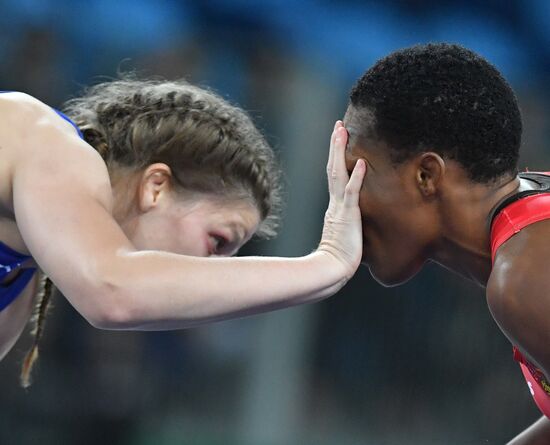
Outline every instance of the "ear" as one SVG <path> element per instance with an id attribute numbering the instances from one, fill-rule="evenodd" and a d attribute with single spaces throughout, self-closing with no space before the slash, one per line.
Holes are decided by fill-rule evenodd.
<path id="1" fill-rule="evenodd" d="M 168 195 L 172 189 L 172 175 L 170 167 L 163 163 L 156 163 L 148 166 L 143 172 L 141 176 L 139 190 L 139 202 L 140 210 L 145 213 L 153 209 L 158 205 L 162 198 Z"/>
<path id="2" fill-rule="evenodd" d="M 427 197 L 431 197 L 435 195 L 445 173 L 446 165 L 442 157 L 436 153 L 432 152 L 421 153 L 418 159 L 416 175 L 416 183 L 423 196 Z"/>

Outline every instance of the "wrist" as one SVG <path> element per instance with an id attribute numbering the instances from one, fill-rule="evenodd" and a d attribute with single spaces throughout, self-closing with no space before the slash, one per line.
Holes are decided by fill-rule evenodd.
<path id="1" fill-rule="evenodd" d="M 347 282 L 353 276 L 359 265 L 359 263 L 355 264 L 341 247 L 337 243 L 333 243 L 322 239 L 315 253 L 320 253 L 322 259 L 324 257 L 324 262 L 328 263 L 325 267 L 330 267 L 331 271 Z"/>
<path id="2" fill-rule="evenodd" d="M 338 251 L 327 246 L 320 246 L 317 250 L 310 254 L 306 258 L 316 270 L 317 274 L 325 285 L 323 286 L 331 295 L 341 289 L 349 280 L 353 276 L 353 272 L 348 264 L 344 261 L 341 258 Z"/>

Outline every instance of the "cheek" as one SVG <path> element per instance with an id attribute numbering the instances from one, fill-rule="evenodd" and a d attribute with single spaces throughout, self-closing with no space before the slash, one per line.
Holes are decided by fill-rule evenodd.
<path id="1" fill-rule="evenodd" d="M 377 195 L 364 191 L 360 197 L 360 204 L 362 217 L 365 252 L 364 257 L 365 261 L 386 268 L 402 268 L 406 264 L 415 263 L 422 252 L 422 233 L 421 228 L 416 220 L 418 211 L 401 196 L 394 196 L 388 193 Z"/>
<path id="2" fill-rule="evenodd" d="M 369 212 L 363 223 L 364 233 L 367 239 L 378 240 L 380 246 L 383 246 L 386 251 L 394 256 L 407 256 L 410 254 L 415 255 L 424 241 L 425 222 L 420 211 L 409 204 L 404 202 L 397 202 L 389 201 L 383 202 L 374 200 L 369 208 Z"/>
<path id="3" fill-rule="evenodd" d="M 401 219 L 399 215 L 392 212 L 386 212 L 379 222 L 365 228 L 365 242 L 362 262 L 368 266 L 374 278 L 380 283 L 386 286 L 398 285 L 408 280 L 420 270 L 425 261 L 423 241 L 417 232 L 405 221 Z"/>
<path id="4" fill-rule="evenodd" d="M 391 208 L 395 205 L 397 194 L 392 191 L 398 190 L 398 185 L 393 182 L 389 175 L 377 173 L 368 172 L 365 178 L 360 192 L 359 203 L 362 215 L 367 218 L 377 219 L 380 214 Z"/>
<path id="5" fill-rule="evenodd" d="M 205 257 L 209 255 L 207 242 L 208 238 L 208 231 L 201 225 L 200 221 L 195 222 L 187 220 L 182 220 L 177 225 L 177 229 L 175 229 L 172 239 L 175 253 L 192 256 Z"/>
<path id="6" fill-rule="evenodd" d="M 207 237 L 207 233 L 200 221 L 195 221 L 191 218 L 172 218 L 168 216 L 154 219 L 152 218 L 140 222 L 132 240 L 137 249 L 144 250 L 157 250 L 185 255 L 203 257 L 208 255 L 208 248 L 206 243 Z"/>
<path id="7" fill-rule="evenodd" d="M 168 226 L 163 218 L 157 218 L 152 215 L 143 215 L 137 220 L 135 227 L 131 234 L 128 235 L 134 246 L 139 250 L 156 250 L 169 251 L 170 244 L 170 237 L 166 235 L 169 233 Z"/>
<path id="8" fill-rule="evenodd" d="M 371 231 L 375 231 L 380 234 L 386 232 L 391 231 L 398 225 L 400 218 L 397 210 L 399 208 L 390 194 L 370 189 L 366 186 L 360 191 L 359 201 L 359 205 L 363 223 L 364 232 Z"/>

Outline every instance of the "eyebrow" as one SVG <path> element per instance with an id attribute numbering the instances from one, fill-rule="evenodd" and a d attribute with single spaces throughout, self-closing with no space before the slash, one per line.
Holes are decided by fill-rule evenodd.
<path id="1" fill-rule="evenodd" d="M 245 229 L 244 231 L 242 224 L 240 224 L 234 221 L 231 221 L 226 223 L 227 226 L 231 231 L 233 235 L 236 239 L 241 241 L 245 239 L 247 235 L 247 233 Z"/>

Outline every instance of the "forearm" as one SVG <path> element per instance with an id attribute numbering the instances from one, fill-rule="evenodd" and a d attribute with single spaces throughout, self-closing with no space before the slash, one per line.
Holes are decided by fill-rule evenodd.
<path id="1" fill-rule="evenodd" d="M 329 253 L 318 251 L 305 257 L 293 258 L 258 257 L 226 258 L 200 258 L 183 256 L 161 252 L 137 252 L 125 254 L 111 265 L 106 273 L 109 296 L 102 301 L 107 305 L 105 312 L 112 306 L 112 314 L 105 314 L 105 320 L 99 322 L 100 327 L 111 329 L 131 329 L 150 330 L 185 328 L 212 321 L 234 318 L 320 300 L 337 292 L 350 277 L 343 277 L 337 261 Z"/>
<path id="2" fill-rule="evenodd" d="M 94 326 L 113 329 L 168 329 L 188 327 L 211 321 L 237 317 L 319 300 L 338 291 L 359 267 L 362 251 L 361 217 L 358 201 L 366 169 L 365 161 L 358 160 L 350 177 L 347 172 L 345 157 L 347 134 L 341 123 L 335 125 L 327 167 L 330 197 L 319 251 L 301 258 L 199 258 L 158 251 L 137 251 L 113 215 L 115 203 L 108 169 L 98 153 L 76 136 L 73 131 L 59 131 L 62 119 L 43 105 L 36 121 L 41 123 L 22 145 L 13 149 L 13 207 L 19 231 L 33 258 L 77 310 Z"/>
<path id="3" fill-rule="evenodd" d="M 519 435 L 506 445 L 546 445 L 550 444 L 550 419 L 544 416 L 526 430 Z"/>

